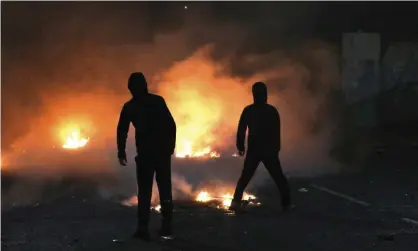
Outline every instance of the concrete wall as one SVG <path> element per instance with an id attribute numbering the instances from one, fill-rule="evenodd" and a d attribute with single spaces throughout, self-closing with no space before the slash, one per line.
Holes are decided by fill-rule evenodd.
<path id="1" fill-rule="evenodd" d="M 382 62 L 382 81 L 381 86 L 382 90 L 386 90 L 390 89 L 396 85 L 408 82 L 418 82 L 418 43 L 395 43 L 390 45 L 384 54 Z"/>
<path id="2" fill-rule="evenodd" d="M 346 105 L 350 106 L 349 113 L 349 120 L 354 126 L 369 127 L 375 125 L 377 122 L 376 101 L 372 98 L 379 92 L 380 87 L 379 83 L 380 69 L 381 41 L 378 33 L 348 33 L 343 34 L 342 57 L 342 88 L 345 94 Z"/>
<path id="3" fill-rule="evenodd" d="M 342 66 L 342 88 L 345 94 L 346 101 L 348 112 L 348 121 L 351 125 L 359 127 L 371 127 L 379 124 L 381 119 L 379 113 L 379 93 L 386 93 L 396 86 L 398 86 L 397 91 L 389 94 L 401 97 L 403 84 L 410 82 L 418 82 L 418 43 L 391 43 L 385 51 L 381 52 L 380 35 L 373 33 L 349 33 L 343 34 L 342 57 L 343 61 Z"/>

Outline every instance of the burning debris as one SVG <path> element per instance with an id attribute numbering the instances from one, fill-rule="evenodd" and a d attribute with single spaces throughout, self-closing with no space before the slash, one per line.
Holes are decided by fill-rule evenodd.
<path id="1" fill-rule="evenodd" d="M 229 193 L 225 193 L 218 197 L 213 198 L 211 201 L 217 203 L 215 204 L 219 204 L 215 206 L 220 209 L 227 209 L 230 207 L 233 197 L 233 195 Z M 244 193 L 243 200 L 246 203 L 244 204 L 253 205 L 261 205 L 261 203 L 260 202 L 256 202 L 256 197 L 253 195 L 249 195 L 251 194 Z"/>
<path id="2" fill-rule="evenodd" d="M 219 209 L 223 209 L 227 210 L 230 206 L 233 198 L 233 195 L 230 193 L 223 193 L 217 196 L 212 196 L 209 192 L 205 191 L 202 191 L 197 194 L 195 201 L 200 202 L 206 204 L 214 205 L 215 207 Z M 252 205 L 261 205 L 261 203 L 256 201 L 256 197 L 255 196 L 250 194 L 244 193 L 243 200 L 245 204 Z"/>
<path id="3" fill-rule="evenodd" d="M 208 192 L 204 191 L 202 192 L 200 192 L 196 198 L 196 201 L 201 202 L 207 202 L 211 200 L 212 200 L 212 199 L 209 194 Z"/>
<path id="4" fill-rule="evenodd" d="M 233 197 L 232 193 L 224 193 L 217 196 L 212 196 L 209 192 L 205 191 L 200 191 L 194 199 L 194 201 L 207 205 L 212 206 L 219 209 L 226 210 L 230 207 Z M 257 201 L 255 196 L 250 194 L 244 193 L 243 200 L 246 205 L 258 206 L 262 204 Z M 131 198 L 124 200 L 121 204 L 125 206 L 129 206 L 129 207 L 137 205 L 138 201 L 137 196 L 132 196 Z M 162 209 L 160 205 L 151 206 L 151 210 L 158 212 Z"/>

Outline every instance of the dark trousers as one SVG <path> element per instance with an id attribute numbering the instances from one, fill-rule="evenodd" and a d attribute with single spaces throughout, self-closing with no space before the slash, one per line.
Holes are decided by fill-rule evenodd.
<path id="1" fill-rule="evenodd" d="M 291 202 L 289 185 L 287 179 L 283 173 L 280 161 L 277 152 L 269 153 L 261 153 L 253 152 L 249 151 L 246 156 L 242 173 L 238 181 L 234 195 L 233 202 L 241 202 L 244 191 L 252 178 L 260 162 L 262 162 L 268 171 L 270 175 L 273 179 L 281 194 L 281 201 L 283 206 L 288 206 Z"/>
<path id="2" fill-rule="evenodd" d="M 139 153 L 135 159 L 137 168 L 138 196 L 138 226 L 146 228 L 149 222 L 154 173 L 156 176 L 156 180 L 159 192 L 161 208 L 161 212 L 163 219 L 163 224 L 167 225 L 171 224 L 173 212 L 172 193 L 171 170 L 171 155 L 151 154 Z"/>

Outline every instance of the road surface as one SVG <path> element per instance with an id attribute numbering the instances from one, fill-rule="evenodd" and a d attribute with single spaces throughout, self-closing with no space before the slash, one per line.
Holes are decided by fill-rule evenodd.
<path id="1" fill-rule="evenodd" d="M 392 167 L 384 170 L 374 169 L 359 173 L 344 173 L 313 178 L 291 179 L 292 190 L 296 211 L 282 214 L 279 204 L 278 193 L 269 183 L 255 192 L 263 204 L 258 207 L 250 208 L 247 214 L 236 216 L 224 211 L 190 202 L 177 202 L 174 225 L 177 240 L 160 243 L 145 243 L 128 238 L 134 230 L 135 216 L 135 207 L 127 207 L 115 202 L 102 199 L 89 192 L 85 192 L 85 188 L 73 189 L 53 198 L 21 207 L 9 208 L 2 211 L 2 250 L 50 250 L 102 250 L 106 251 L 135 250 L 181 250 L 185 251 L 206 250 L 222 251 L 271 250 L 323 250 L 336 251 L 385 250 L 414 251 L 418 250 L 418 194 L 417 169 Z M 152 213 L 151 232 L 157 230 L 159 221 L 159 213 Z"/>

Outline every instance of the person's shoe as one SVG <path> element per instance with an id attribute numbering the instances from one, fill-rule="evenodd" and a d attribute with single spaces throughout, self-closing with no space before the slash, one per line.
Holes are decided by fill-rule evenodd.
<path id="1" fill-rule="evenodd" d="M 174 238 L 172 229 L 171 225 L 163 225 L 159 231 L 158 232 L 159 237 L 163 239 L 172 239 Z"/>
<path id="2" fill-rule="evenodd" d="M 151 240 L 151 239 L 148 229 L 142 228 L 138 228 L 132 236 L 132 238 L 139 239 L 144 240 L 142 241 L 150 242 Z"/>
<path id="3" fill-rule="evenodd" d="M 230 206 L 229 209 L 231 211 L 232 211 L 237 214 L 242 213 L 246 212 L 245 211 L 241 203 L 240 202 L 232 201 Z"/>

